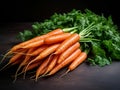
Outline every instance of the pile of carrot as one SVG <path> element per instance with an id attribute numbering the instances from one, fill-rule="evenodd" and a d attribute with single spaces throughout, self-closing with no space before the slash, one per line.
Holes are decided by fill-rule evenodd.
<path id="1" fill-rule="evenodd" d="M 68 33 L 63 31 L 62 29 L 58 28 L 46 34 L 32 38 L 32 39 L 22 42 L 12 47 L 5 55 L 2 61 L 1 62 L 8 56 L 12 56 L 11 57 L 9 61 L 1 70 L 5 68 L 5 67 L 9 65 L 13 66 L 14 65 L 18 65 L 17 71 L 15 73 L 15 80 L 20 74 L 24 74 L 24 78 L 26 73 L 26 72 L 34 70 L 34 77 L 36 81 L 40 77 L 49 76 L 53 75 L 63 68 L 66 67 L 68 67 L 67 73 L 70 71 L 74 70 L 76 67 L 86 60 L 87 56 L 87 54 L 86 52 L 81 50 L 80 47 L 80 35 L 76 33 Z"/>

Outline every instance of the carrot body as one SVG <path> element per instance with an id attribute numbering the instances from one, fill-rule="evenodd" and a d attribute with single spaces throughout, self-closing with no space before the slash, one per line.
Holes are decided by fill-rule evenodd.
<path id="1" fill-rule="evenodd" d="M 77 42 L 74 44 L 69 48 L 62 53 L 59 58 L 57 63 L 59 64 L 60 63 L 68 57 L 77 49 L 80 47 L 80 43 L 78 42 Z"/>
<path id="2" fill-rule="evenodd" d="M 22 48 L 32 48 L 40 46 L 44 44 L 44 39 L 40 39 L 39 41 L 33 42 L 25 46 L 21 47 Z"/>
<path id="3" fill-rule="evenodd" d="M 63 30 L 59 28 L 57 29 L 56 29 L 44 35 L 38 36 L 33 38 L 29 40 L 16 45 L 14 47 L 13 46 L 9 52 L 10 53 L 15 51 L 21 48 L 22 47 L 34 42 L 39 41 L 41 39 L 47 38 L 48 37 L 52 35 L 63 33 Z"/>
<path id="4" fill-rule="evenodd" d="M 54 66 L 53 70 L 52 70 L 47 74 L 49 75 L 53 75 L 54 74 L 62 68 L 68 65 L 69 64 L 78 57 L 81 52 L 81 51 L 82 50 L 78 49 L 74 52 L 67 58 L 62 62 L 55 67 Z"/>
<path id="5" fill-rule="evenodd" d="M 51 36 L 47 38 L 45 38 L 45 44 L 52 44 L 56 43 L 61 42 L 63 41 L 71 35 L 71 33 L 61 33 L 63 34 L 59 34 Z"/>
<path id="6" fill-rule="evenodd" d="M 87 57 L 87 53 L 85 52 L 81 52 L 81 54 L 70 64 L 69 69 L 69 70 L 73 70 L 84 61 L 85 61 Z"/>
<path id="7" fill-rule="evenodd" d="M 70 47 L 70 46 L 79 41 L 80 37 L 76 32 L 75 34 L 73 34 L 61 43 L 60 45 L 54 54 L 60 54 Z"/>

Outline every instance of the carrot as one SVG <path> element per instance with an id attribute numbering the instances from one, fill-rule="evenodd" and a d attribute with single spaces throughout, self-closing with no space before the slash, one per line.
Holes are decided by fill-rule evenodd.
<path id="1" fill-rule="evenodd" d="M 35 37 L 31 39 L 20 43 L 12 47 L 4 56 L 1 62 L 10 54 L 13 54 L 11 53 L 18 51 L 16 50 L 20 49 L 25 46 L 29 44 L 40 40 L 41 39 L 43 39 L 53 35 L 63 33 L 63 30 L 59 28 L 57 29 L 56 29 L 44 35 L 38 36 Z M 74 29 L 74 28 L 73 27 L 73 29 Z"/>
<path id="2" fill-rule="evenodd" d="M 53 57 L 53 58 L 49 64 L 46 71 L 43 76 L 45 75 L 53 69 L 57 63 L 58 57 L 60 56 L 56 55 L 54 56 Z"/>
<path id="3" fill-rule="evenodd" d="M 74 44 L 69 48 L 62 53 L 61 54 L 57 62 L 59 64 L 60 63 L 68 57 L 70 56 L 68 55 L 71 55 L 74 51 L 80 47 L 80 43 L 78 42 L 77 42 Z"/>
<path id="4" fill-rule="evenodd" d="M 51 46 L 47 48 L 43 51 L 34 59 L 27 64 L 26 69 L 27 71 L 27 67 L 34 62 L 37 62 L 42 60 L 51 54 L 57 49 L 60 44 L 53 44 L 55 45 L 51 45 Z"/>
<path id="5" fill-rule="evenodd" d="M 61 42 L 63 41 L 71 35 L 71 33 L 61 33 L 63 34 L 59 34 L 51 36 L 47 38 L 45 38 L 45 44 L 52 44 L 56 43 Z"/>
<path id="6" fill-rule="evenodd" d="M 52 69 L 46 76 L 52 75 L 59 71 L 61 69 L 69 64 L 78 57 L 81 52 L 81 51 L 82 50 L 78 49 L 74 52 L 67 58 L 62 62 Z"/>
<path id="7" fill-rule="evenodd" d="M 58 28 L 59 29 L 56 29 L 44 35 L 39 36 L 35 37 L 34 38 L 27 41 L 21 43 L 14 46 L 10 51 L 12 51 L 12 52 L 17 50 L 21 48 L 26 45 L 27 45 L 36 41 L 40 41 L 38 40 L 46 38 L 52 35 L 63 33 L 62 29 Z"/>
<path id="8" fill-rule="evenodd" d="M 44 44 L 44 39 L 40 39 L 39 41 L 36 41 L 29 44 L 25 46 L 21 47 L 22 48 L 32 48 L 40 46 Z"/>
<path id="9" fill-rule="evenodd" d="M 87 57 L 87 53 L 85 52 L 81 52 L 81 53 L 70 65 L 68 71 L 72 71 L 73 70 L 84 61 L 85 61 Z"/>
<path id="10" fill-rule="evenodd" d="M 44 68 L 47 67 L 47 66 L 49 63 L 51 59 L 52 58 L 47 57 L 43 62 L 38 68 L 36 72 L 36 76 L 35 80 L 37 81 L 37 80 L 39 76 L 39 75 L 43 74 L 41 73 Z"/>
<path id="11" fill-rule="evenodd" d="M 74 34 L 73 34 L 61 43 L 60 45 L 54 54 L 60 54 L 70 47 L 72 45 L 78 41 L 79 41 L 80 38 L 78 34 L 76 33 Z"/>

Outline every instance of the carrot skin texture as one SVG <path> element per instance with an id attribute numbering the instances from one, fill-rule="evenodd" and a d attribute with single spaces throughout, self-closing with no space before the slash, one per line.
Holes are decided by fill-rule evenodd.
<path id="1" fill-rule="evenodd" d="M 73 34 L 65 40 L 63 41 L 54 54 L 60 54 L 70 47 L 70 46 L 79 41 L 80 37 L 77 33 L 75 33 Z"/>
<path id="2" fill-rule="evenodd" d="M 84 61 L 85 61 L 87 57 L 87 53 L 85 52 L 81 52 L 81 54 L 70 64 L 69 69 L 70 70 L 74 70 L 77 66 L 78 68 L 78 64 L 79 65 Z"/>
<path id="3" fill-rule="evenodd" d="M 40 40 L 29 44 L 21 48 L 32 48 L 40 46 L 44 44 L 44 39 L 40 39 Z"/>
<path id="4" fill-rule="evenodd" d="M 40 40 L 41 39 L 42 39 L 46 38 L 52 35 L 63 33 L 63 30 L 59 28 L 57 29 L 56 29 L 44 35 L 38 36 L 35 37 L 31 39 L 18 44 L 11 48 L 12 49 L 8 52 L 11 53 L 21 48 L 22 47 L 23 47 L 29 44 Z"/>
<path id="5" fill-rule="evenodd" d="M 58 43 L 63 41 L 71 35 L 71 33 L 61 33 L 63 34 L 59 34 L 51 36 L 47 38 L 45 38 L 45 44 L 53 44 Z"/>
<path id="6" fill-rule="evenodd" d="M 48 75 L 52 75 L 59 71 L 61 69 L 69 64 L 78 57 L 78 55 L 82 52 L 80 51 L 82 50 L 78 49 L 67 58 L 62 62 L 55 67 L 54 66 L 53 70 L 51 70 L 48 74 Z"/>
<path id="7" fill-rule="evenodd" d="M 74 44 L 69 48 L 62 53 L 59 58 L 57 63 L 59 64 L 60 63 L 68 57 L 70 56 L 68 55 L 71 55 L 74 51 L 80 47 L 80 43 L 78 42 L 77 42 Z"/>

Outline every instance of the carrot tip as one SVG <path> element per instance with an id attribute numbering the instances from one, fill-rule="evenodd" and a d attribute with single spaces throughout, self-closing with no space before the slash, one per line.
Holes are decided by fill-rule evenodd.
<path id="1" fill-rule="evenodd" d="M 7 64 L 3 66 L 0 70 L 1 71 L 7 67 L 10 63 L 7 63 Z"/>
<path id="2" fill-rule="evenodd" d="M 3 56 L 3 57 L 0 62 L 0 65 L 6 57 L 13 52 L 10 51 L 8 52 L 4 55 Z"/>
<path id="3" fill-rule="evenodd" d="M 66 74 L 70 72 L 70 69 L 68 69 L 65 73 L 60 76 L 60 78 L 61 78 L 66 75 Z"/>

